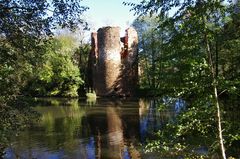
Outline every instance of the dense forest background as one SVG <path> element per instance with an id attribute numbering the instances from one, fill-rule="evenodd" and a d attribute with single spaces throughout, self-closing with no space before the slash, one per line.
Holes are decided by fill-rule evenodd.
<path id="1" fill-rule="evenodd" d="M 232 117 L 239 118 L 234 112 L 239 111 L 240 81 L 240 1 L 235 1 L 211 0 L 213 1 L 195 0 L 180 1 L 178 0 L 160 1 L 150 0 L 136 4 L 124 2 L 123 4 L 132 6 L 132 10 L 139 16 L 132 24 L 139 33 L 139 65 L 140 71 L 139 92 L 145 91 L 150 96 L 167 96 L 173 99 L 184 99 L 187 104 L 187 109 L 180 114 L 175 121 L 168 123 L 164 131 L 158 131 L 154 140 L 150 141 L 146 148 L 146 152 L 153 151 L 160 151 L 166 156 L 173 156 L 185 151 L 190 147 L 204 141 L 210 148 L 210 155 L 221 154 L 222 159 L 228 156 L 239 156 L 240 134 L 240 123 L 231 119 L 227 113 L 232 113 Z M 89 42 L 85 40 L 85 32 L 88 27 L 86 19 L 82 15 L 89 8 L 82 6 L 80 0 L 54 0 L 50 1 L 24 0 L 1 0 L 0 5 L 0 123 L 0 152 L 8 145 L 8 138 L 29 125 L 38 115 L 29 108 L 28 102 L 20 100 L 24 96 L 50 96 L 75 97 L 84 94 L 87 70 L 87 60 L 90 49 Z M 199 136 L 200 141 L 192 143 L 191 136 Z M 164 102 L 159 104 L 159 110 L 164 109 Z M 191 157 L 191 153 L 186 151 L 186 156 Z M 208 136 L 212 136 L 210 141 Z"/>

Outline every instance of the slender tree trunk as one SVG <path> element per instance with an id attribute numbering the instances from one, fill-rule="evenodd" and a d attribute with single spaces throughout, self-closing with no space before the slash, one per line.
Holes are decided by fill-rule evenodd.
<path id="1" fill-rule="evenodd" d="M 225 149 L 224 145 L 222 132 L 221 119 L 221 113 L 219 104 L 218 95 L 217 88 L 218 87 L 214 86 L 214 93 L 215 103 L 217 110 L 218 127 L 219 136 L 219 140 L 221 149 L 222 157 L 224 159 L 226 159 Z"/>
<path id="2" fill-rule="evenodd" d="M 146 81 L 148 86 L 151 87 L 150 71 L 149 68 L 150 68 L 148 63 L 149 59 L 148 61 L 149 56 L 145 55 L 144 56 L 144 64 L 145 62 L 144 66 L 144 70 L 147 70 L 145 71 L 146 73 L 146 77 L 147 81 Z M 143 36 L 142 39 L 143 50 L 147 50 L 144 40 L 145 40 Z M 145 73 L 143 73 L 144 75 L 145 77 Z M 146 52 L 143 53 L 146 54 Z"/>
<path id="3" fill-rule="evenodd" d="M 152 57 L 151 63 L 152 67 L 151 65 L 152 70 L 151 68 L 152 73 L 151 77 L 152 75 L 152 86 L 151 87 L 155 89 L 156 88 L 155 75 L 156 66 L 154 65 L 156 65 L 155 62 L 155 52 L 154 37 L 153 33 L 154 34 L 153 30 L 152 29 L 151 34 L 151 55 L 152 53 L 151 57 L 152 55 L 151 59 Z"/>
<path id="4" fill-rule="evenodd" d="M 218 39 L 218 34 L 216 34 L 216 38 L 215 36 L 216 40 L 215 45 L 215 60 L 216 58 L 215 63 L 215 73 L 216 75 L 214 76 L 218 77 L 218 58 L 219 52 L 218 54 L 219 47 L 218 49 L 219 44 Z"/>
<path id="5" fill-rule="evenodd" d="M 219 102 L 217 88 L 217 83 L 216 74 L 213 63 L 212 54 L 210 49 L 210 45 L 208 40 L 206 30 L 204 33 L 204 39 L 206 47 L 207 54 L 210 67 L 210 69 L 212 76 L 213 89 L 214 97 L 214 104 L 217 110 L 217 117 L 218 129 L 218 133 L 219 141 L 222 157 L 224 159 L 226 159 L 225 149 L 224 145 L 222 132 L 221 119 L 221 112 Z M 204 17 L 202 17 L 205 26 L 205 23 L 206 25 Z"/>

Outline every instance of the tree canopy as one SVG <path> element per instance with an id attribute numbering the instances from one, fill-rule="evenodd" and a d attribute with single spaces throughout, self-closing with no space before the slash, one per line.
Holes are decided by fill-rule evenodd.
<path id="1" fill-rule="evenodd" d="M 167 156 L 176 151 L 186 151 L 193 143 L 187 141 L 186 134 L 199 134 L 199 137 L 207 138 L 206 133 L 214 130 L 215 140 L 218 140 L 218 144 L 209 146 L 213 152 L 221 150 L 222 158 L 226 158 L 224 143 L 226 148 L 226 153 L 230 154 L 232 142 L 237 142 L 239 133 L 235 131 L 236 127 L 231 124 L 227 125 L 228 131 L 222 132 L 222 126 L 226 127 L 224 120 L 224 116 L 221 109 L 227 110 L 229 108 L 222 102 L 234 98 L 239 100 L 239 83 L 240 79 L 239 68 L 235 67 L 239 62 L 239 43 L 240 37 L 239 30 L 239 2 L 235 3 L 231 1 L 217 0 L 210 1 L 200 0 L 185 0 L 187 1 L 173 0 L 166 1 L 164 0 L 143 0 L 139 4 L 129 3 L 124 4 L 132 6 L 132 10 L 141 17 L 151 17 L 157 21 L 157 25 L 154 29 L 153 36 L 149 30 L 140 29 L 140 46 L 143 50 L 140 50 L 140 58 L 145 58 L 144 63 L 144 67 L 146 72 L 142 74 L 142 79 L 147 79 L 148 77 L 157 79 L 160 84 L 159 91 L 174 97 L 183 99 L 187 101 L 188 109 L 179 116 L 178 120 L 168 125 L 166 129 L 158 132 L 159 140 L 155 140 L 149 144 L 148 149 L 156 148 L 155 150 L 163 152 Z M 137 27 L 139 22 L 144 26 L 151 21 L 139 21 L 138 19 Z M 205 114 L 200 115 L 203 112 L 208 112 L 209 120 L 205 118 Z M 149 44 L 144 49 L 141 44 Z M 157 44 L 157 47 L 151 47 L 151 44 Z M 212 124 L 211 116 L 216 122 Z M 151 64 L 153 59 L 155 56 L 154 65 Z M 206 124 L 213 125 L 209 128 Z M 149 38 L 143 37 L 148 34 Z M 234 139 L 230 137 L 233 133 Z M 169 137 L 169 132 L 173 133 Z"/>
<path id="2" fill-rule="evenodd" d="M 82 15 L 88 8 L 82 5 L 82 0 L 1 0 L 0 4 L 0 88 L 0 152 L 1 157 L 4 150 L 9 143 L 10 138 L 24 128 L 30 125 L 37 118 L 36 112 L 32 111 L 27 102 L 23 99 L 18 100 L 20 95 L 30 95 L 34 93 L 41 96 L 50 95 L 77 96 L 77 90 L 83 82 L 78 68 L 78 64 L 74 63 L 73 57 L 78 46 L 72 46 L 72 39 L 67 37 L 55 37 L 54 33 L 57 29 L 66 28 L 74 30 L 79 26 L 86 28 L 87 24 Z"/>
<path id="3" fill-rule="evenodd" d="M 43 47 L 49 38 L 53 35 L 54 29 L 67 27 L 73 29 L 80 25 L 87 27 L 86 23 L 82 17 L 83 12 L 89 8 L 81 5 L 81 1 L 77 0 L 38 0 L 2 0 L 0 3 L 0 13 L 1 17 L 0 22 L 0 50 L 1 54 L 0 59 L 0 63 L 1 76 L 0 78 L 1 94 L 17 94 L 20 88 L 24 85 L 28 75 L 39 63 L 43 57 L 44 51 Z"/>

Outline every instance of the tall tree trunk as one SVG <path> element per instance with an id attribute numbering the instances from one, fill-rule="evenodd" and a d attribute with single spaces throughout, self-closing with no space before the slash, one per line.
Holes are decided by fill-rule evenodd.
<path id="1" fill-rule="evenodd" d="M 207 35 L 206 30 L 204 32 L 204 39 L 207 55 L 208 56 L 208 60 L 210 68 L 212 79 L 214 98 L 214 104 L 217 110 L 217 117 L 218 133 L 219 141 L 222 157 L 224 159 L 226 159 L 225 149 L 224 145 L 222 132 L 221 119 L 221 112 L 219 102 L 218 96 L 217 85 L 216 73 L 214 67 L 213 61 L 212 54 L 210 47 L 210 46 Z M 205 26 L 206 26 L 205 19 L 203 16 L 202 18 L 204 25 Z"/>
<path id="2" fill-rule="evenodd" d="M 216 38 L 215 36 L 216 40 L 215 45 L 215 75 L 217 79 L 218 75 L 218 58 L 219 52 L 218 54 L 219 47 L 218 49 L 219 44 L 218 39 L 218 34 L 216 34 Z"/>
<path id="3" fill-rule="evenodd" d="M 152 76 L 151 74 L 152 78 L 152 88 L 154 88 L 155 90 L 156 86 L 156 76 L 155 78 L 156 74 L 155 76 L 156 69 L 155 58 L 156 54 L 155 56 L 155 51 L 154 36 L 154 32 L 152 28 L 151 35 L 151 47 L 152 59 L 151 64 L 152 62 Z"/>
<path id="4" fill-rule="evenodd" d="M 149 57 L 145 55 L 144 56 L 144 62 L 145 62 L 144 66 L 144 70 L 146 70 L 145 73 L 146 71 L 146 75 L 147 81 L 146 81 L 148 86 L 151 87 L 151 84 L 150 73 L 148 61 L 147 63 L 146 60 L 147 62 Z M 146 47 L 144 40 L 145 40 L 143 36 L 142 39 L 143 50 L 147 50 Z M 143 53 L 146 54 L 146 52 Z M 145 75 L 143 72 L 144 76 L 145 76 Z"/>

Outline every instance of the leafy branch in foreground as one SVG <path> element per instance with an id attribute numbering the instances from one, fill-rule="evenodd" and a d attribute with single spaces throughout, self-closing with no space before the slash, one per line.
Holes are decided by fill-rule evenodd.
<path id="1" fill-rule="evenodd" d="M 201 101 L 198 99 L 204 99 L 208 98 L 208 100 L 202 100 L 206 103 L 197 106 L 205 108 L 214 112 L 210 117 L 214 117 L 218 130 L 214 132 L 218 135 L 218 146 L 214 148 L 217 152 L 220 148 L 222 158 L 226 158 L 226 154 L 224 146 L 226 142 L 223 137 L 227 135 L 223 134 L 222 125 L 224 120 L 221 117 L 223 111 L 220 110 L 220 101 L 224 94 L 239 97 L 239 92 L 237 88 L 239 87 L 239 68 L 234 67 L 239 63 L 239 44 L 239 22 L 236 17 L 239 17 L 239 13 L 233 12 L 234 5 L 216 0 L 212 1 L 196 0 L 188 0 L 181 3 L 177 0 L 163 1 L 150 1 L 143 1 L 138 4 L 127 4 L 132 6 L 136 13 L 142 15 L 154 15 L 153 18 L 157 17 L 159 21 L 156 34 L 163 33 L 163 38 L 160 47 L 161 56 L 155 61 L 162 67 L 158 74 L 155 74 L 156 78 L 167 72 L 160 82 L 163 87 L 159 88 L 175 97 L 181 98 L 187 101 L 189 109 L 196 107 L 195 101 Z M 193 116 L 193 121 L 197 117 Z M 197 129 L 197 125 L 193 126 Z M 230 34 L 234 32 L 236 34 Z"/>
<path id="2" fill-rule="evenodd" d="M 87 27 L 87 26 L 81 15 L 89 8 L 81 5 L 81 1 L 77 0 L 53 0 L 49 1 L 45 0 L 37 1 L 39 0 L 4 0 L 0 2 L 0 13 L 1 17 L 0 22 L 0 50 L 1 54 L 0 59 L 0 79 L 1 95 L 19 94 L 21 88 L 25 85 L 29 75 L 31 75 L 31 71 L 41 62 L 44 52 L 42 49 L 42 45 L 53 35 L 53 31 L 58 27 L 66 27 L 73 29 L 80 25 Z"/>

